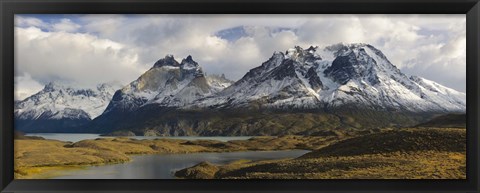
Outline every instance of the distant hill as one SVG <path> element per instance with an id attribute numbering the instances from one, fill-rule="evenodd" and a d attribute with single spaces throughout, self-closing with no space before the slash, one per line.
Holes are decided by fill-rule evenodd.
<path id="1" fill-rule="evenodd" d="M 403 129 L 399 131 L 394 130 L 361 136 L 345 140 L 306 154 L 299 158 L 312 158 L 334 156 L 351 156 L 371 154 L 380 154 L 396 152 L 436 151 L 459 152 L 464 152 L 466 149 L 466 134 L 465 130 L 461 129 L 425 128 L 420 128 L 416 129 Z"/>
<path id="2" fill-rule="evenodd" d="M 432 127 L 451 128 L 466 128 L 466 114 L 446 114 L 448 115 L 443 115 L 435 117 L 432 119 L 424 123 L 417 125 L 417 127 Z"/>
<path id="3" fill-rule="evenodd" d="M 203 162 L 194 166 L 180 170 L 175 173 L 176 177 L 191 179 L 466 179 L 466 130 L 458 128 L 408 128 L 387 130 L 380 132 L 356 137 L 333 143 L 294 159 L 272 160 L 253 161 L 243 160 L 222 165 Z"/>

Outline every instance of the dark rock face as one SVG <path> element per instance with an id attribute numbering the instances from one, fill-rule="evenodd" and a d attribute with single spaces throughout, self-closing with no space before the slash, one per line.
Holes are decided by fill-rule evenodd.
<path id="1" fill-rule="evenodd" d="M 291 78 L 296 76 L 294 61 L 290 60 L 285 60 L 281 65 L 274 70 L 272 72 L 270 76 L 276 80 L 282 80 L 286 78 L 287 77 L 291 77 Z"/>
<path id="2" fill-rule="evenodd" d="M 307 72 L 307 73 L 305 77 L 306 78 L 309 80 L 309 83 L 314 90 L 317 91 L 323 88 L 323 84 L 320 78 L 316 72 L 315 67 L 311 67 Z"/>
<path id="3" fill-rule="evenodd" d="M 336 81 L 336 82 L 341 84 L 345 84 L 350 80 L 361 75 L 358 68 L 359 64 L 354 53 L 352 51 L 351 53 L 345 56 L 340 56 L 335 59 L 332 63 L 331 67 L 327 68 L 324 73 L 329 77 L 330 77 Z"/>
<path id="4" fill-rule="evenodd" d="M 198 63 L 194 61 L 191 55 L 188 56 L 180 62 L 182 63 L 180 64 L 184 64 L 183 65 L 187 63 L 189 64 L 193 64 L 194 66 L 198 66 Z"/>
<path id="5" fill-rule="evenodd" d="M 343 48 L 336 54 L 339 54 L 332 63 L 332 65 L 323 72 L 328 77 L 332 78 L 336 82 L 342 85 L 353 79 L 357 79 L 366 78 L 373 85 L 378 84 L 379 80 L 375 72 L 375 67 L 378 63 L 368 55 L 363 48 L 358 48 L 357 47 L 358 51 L 357 55 L 352 49 Z M 344 53 L 338 53 L 342 51 Z"/>
<path id="6" fill-rule="evenodd" d="M 158 60 L 154 65 L 153 67 L 171 66 L 179 66 L 180 64 L 174 59 L 173 55 L 168 55 L 166 56 L 162 59 Z"/>
<path id="7" fill-rule="evenodd" d="M 147 100 L 143 98 L 136 98 L 124 93 L 120 90 L 117 90 L 112 98 L 112 99 L 106 109 L 105 112 L 109 112 L 113 110 L 116 111 L 123 112 L 127 112 L 132 109 L 136 109 L 148 101 Z M 128 101 L 129 102 L 124 102 L 124 101 Z"/>

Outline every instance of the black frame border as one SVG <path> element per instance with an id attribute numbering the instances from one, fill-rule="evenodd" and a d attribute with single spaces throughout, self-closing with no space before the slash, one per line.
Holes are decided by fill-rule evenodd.
<path id="1" fill-rule="evenodd" d="M 0 163 L 1 167 L 0 176 L 0 190 L 5 193 L 10 192 L 115 192 L 226 192 L 234 193 L 247 192 L 339 192 L 432 192 L 439 193 L 456 192 L 469 193 L 480 192 L 479 177 L 479 116 L 478 112 L 480 108 L 479 98 L 480 52 L 480 0 L 310 0 L 215 0 L 211 1 L 205 0 L 82 0 L 0 0 L 0 63 L 0 78 L 1 82 L 0 97 Z M 153 14 L 157 13 L 180 14 L 466 14 L 467 20 L 467 129 L 467 180 L 13 180 L 13 120 L 14 46 L 13 22 L 14 14 L 63 14 Z"/>

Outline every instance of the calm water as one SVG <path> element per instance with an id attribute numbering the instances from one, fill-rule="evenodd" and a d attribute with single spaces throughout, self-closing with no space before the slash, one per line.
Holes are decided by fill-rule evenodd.
<path id="1" fill-rule="evenodd" d="M 295 158 L 309 152 L 305 150 L 291 150 L 289 151 L 266 151 L 244 152 L 214 153 L 173 154 L 157 155 L 149 155 L 133 156 L 133 161 L 128 163 L 102 166 L 93 166 L 89 167 L 85 170 L 65 171 L 61 172 L 59 177 L 53 179 L 175 179 L 173 173 L 178 170 L 195 165 L 203 161 L 206 161 L 217 164 L 225 164 L 233 161 L 242 159 L 255 160 L 267 160 L 272 159 Z"/>
<path id="2" fill-rule="evenodd" d="M 30 133 L 25 135 L 30 136 L 37 136 L 42 137 L 46 139 L 50 139 L 64 141 L 77 142 L 83 140 L 90 139 L 103 138 L 107 138 L 109 137 L 101 136 L 98 134 L 79 134 L 59 133 Z M 141 140 L 142 139 L 151 139 L 166 138 L 173 139 L 196 140 L 216 140 L 223 141 L 240 140 L 244 140 L 252 138 L 252 136 L 227 137 L 201 137 L 193 136 L 171 137 L 156 137 L 136 136 L 132 136 L 128 138 L 133 138 Z"/>

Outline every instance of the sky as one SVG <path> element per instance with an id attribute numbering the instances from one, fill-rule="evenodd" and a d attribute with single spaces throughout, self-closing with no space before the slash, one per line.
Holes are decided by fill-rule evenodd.
<path id="1" fill-rule="evenodd" d="M 381 50 L 393 64 L 406 74 L 420 76 L 462 92 L 466 91 L 466 16 L 462 15 L 61 15 L 55 14 L 27 15 L 15 15 L 15 99 L 21 100 L 41 90 L 45 84 L 53 81 L 76 87 L 91 88 L 101 83 L 117 82 L 125 85 L 133 81 L 167 54 L 173 54 L 178 61 L 190 55 L 196 60 L 207 74 L 225 74 L 228 79 L 238 80 L 249 70 L 260 65 L 276 51 L 284 51 L 297 45 L 306 48 L 312 45 L 322 47 L 339 43 L 368 43 Z"/>

